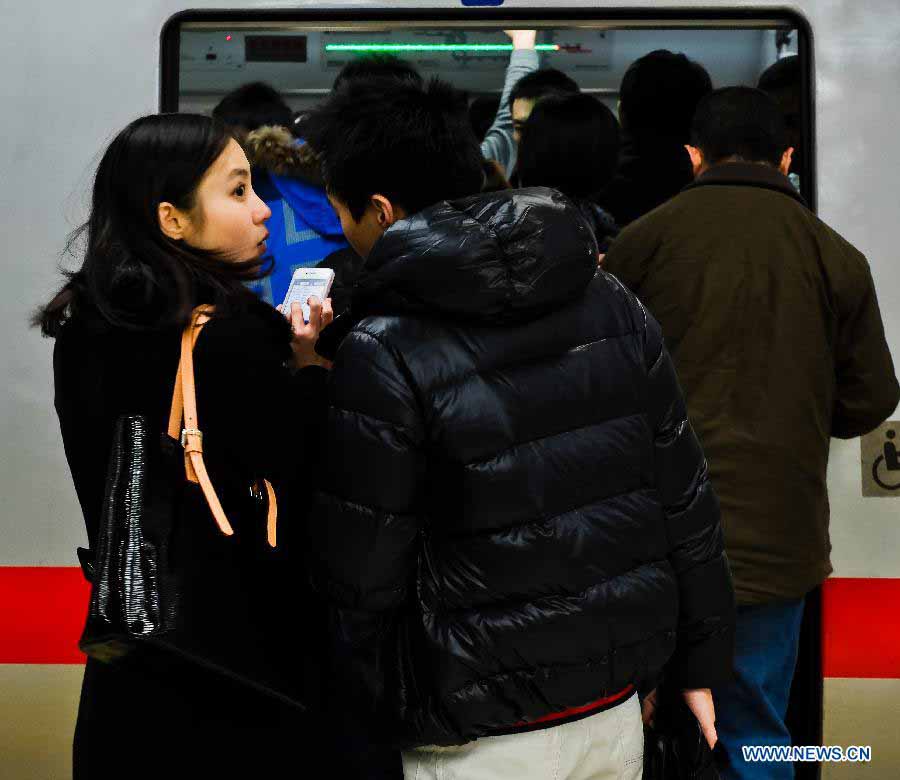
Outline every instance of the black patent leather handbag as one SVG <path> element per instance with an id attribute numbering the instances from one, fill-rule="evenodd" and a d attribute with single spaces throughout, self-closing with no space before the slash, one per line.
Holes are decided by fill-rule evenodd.
<path id="1" fill-rule="evenodd" d="M 681 697 L 663 685 L 659 689 L 653 726 L 645 726 L 645 740 L 643 780 L 720 780 L 714 761 L 713 752 L 709 747 L 698 722 Z"/>
<path id="2" fill-rule="evenodd" d="M 179 595 L 177 577 L 173 574 L 168 552 L 174 529 L 176 488 L 182 465 L 180 453 L 176 451 L 177 443 L 154 437 L 149 421 L 144 416 L 123 416 L 116 421 L 107 475 L 102 518 L 93 559 L 82 562 L 92 584 L 88 617 L 79 645 L 87 655 L 108 662 L 124 657 L 145 642 L 165 640 L 176 629 Z"/>
<path id="3" fill-rule="evenodd" d="M 144 415 L 121 416 L 116 422 L 108 468 L 100 527 L 93 556 L 79 555 L 92 585 L 87 620 L 78 646 L 90 657 L 109 663 L 150 653 L 157 659 L 169 653 L 225 675 L 303 709 L 311 691 L 309 676 L 287 626 L 277 613 L 273 596 L 290 587 L 283 562 L 275 556 L 276 497 L 269 483 L 246 490 L 242 516 L 254 513 L 267 524 L 267 544 L 239 543 L 212 486 L 202 458 L 202 434 L 198 427 L 191 352 L 209 312 L 198 308 L 184 332 L 168 430 L 162 434 Z"/>

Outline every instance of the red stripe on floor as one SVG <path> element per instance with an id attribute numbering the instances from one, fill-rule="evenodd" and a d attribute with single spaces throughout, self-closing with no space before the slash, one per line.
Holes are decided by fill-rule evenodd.
<path id="1" fill-rule="evenodd" d="M 78 567 L 0 567 L 0 664 L 73 664 L 84 663 L 86 657 L 78 650 L 77 643 L 84 625 L 89 595 L 89 586 Z"/>
<path id="2" fill-rule="evenodd" d="M 823 672 L 825 677 L 840 678 L 900 678 L 900 578 L 832 578 L 825 582 L 823 590 Z"/>

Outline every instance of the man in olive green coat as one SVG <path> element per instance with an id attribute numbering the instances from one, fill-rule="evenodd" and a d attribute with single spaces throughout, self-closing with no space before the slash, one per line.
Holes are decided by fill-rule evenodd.
<path id="1" fill-rule="evenodd" d="M 689 150 L 696 178 L 685 190 L 623 231 L 607 253 L 603 267 L 632 289 L 659 321 L 685 391 L 690 418 L 707 455 L 711 478 L 721 503 L 725 539 L 739 605 L 734 683 L 714 692 L 723 778 L 793 778 L 792 764 L 743 762 L 742 744 L 791 744 L 784 720 L 796 658 L 803 597 L 831 574 L 826 473 L 830 437 L 853 438 L 874 429 L 896 409 L 900 394 L 867 261 L 863 255 L 809 210 L 786 176 L 791 161 L 783 119 L 773 101 L 757 89 L 734 87 L 715 91 L 697 107 Z"/>

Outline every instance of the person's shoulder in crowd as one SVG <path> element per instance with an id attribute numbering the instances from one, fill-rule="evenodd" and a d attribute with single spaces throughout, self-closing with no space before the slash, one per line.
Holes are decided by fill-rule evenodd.
<path id="1" fill-rule="evenodd" d="M 678 198 L 674 198 L 623 226 L 612 241 L 605 255 L 603 266 L 605 271 L 618 277 L 622 277 L 626 270 L 621 264 L 628 258 L 650 258 L 659 250 L 665 237 L 667 225 L 671 224 L 673 216 L 682 210 L 681 205 L 675 202 Z M 623 278 L 630 287 L 635 280 Z"/>
<path id="2" fill-rule="evenodd" d="M 197 342 L 196 348 L 198 355 L 211 357 L 231 364 L 235 367 L 246 360 L 254 363 L 269 361 L 284 362 L 290 355 L 291 328 L 286 318 L 268 304 L 248 294 L 243 306 L 227 316 L 214 317 L 205 325 Z"/>
<path id="3" fill-rule="evenodd" d="M 620 226 L 626 226 L 678 194 L 680 190 L 691 182 L 692 178 L 689 160 L 681 148 L 671 149 L 667 154 L 660 152 L 651 155 L 638 153 L 631 147 L 626 139 L 619 167 L 615 175 L 598 197 L 598 202 L 612 214 Z"/>
<path id="4" fill-rule="evenodd" d="M 821 255 L 833 262 L 840 260 L 849 264 L 848 268 L 861 269 L 868 266 L 865 256 L 857 247 L 840 232 L 814 212 L 799 195 L 793 195 L 788 188 L 789 180 L 785 177 L 783 190 L 755 186 L 752 182 L 736 185 L 744 188 L 745 192 L 732 197 L 734 204 L 732 215 L 735 220 L 746 221 L 759 220 L 761 230 L 771 229 L 773 216 L 802 230 L 817 247 Z M 720 212 L 723 208 L 720 194 L 715 186 L 689 186 L 676 196 L 647 215 L 653 218 L 643 225 L 669 225 L 680 224 L 689 219 L 700 220 L 709 206 L 717 207 Z M 764 203 L 766 207 L 764 211 L 743 206 L 752 196 L 755 204 Z M 727 233 L 728 225 L 723 223 L 722 227 Z"/>
<path id="5" fill-rule="evenodd" d="M 803 201 L 774 189 L 767 189 L 748 180 L 730 182 L 728 201 L 723 200 L 721 187 L 716 185 L 703 186 L 703 181 L 693 181 L 672 197 L 634 220 L 621 229 L 612 248 L 657 246 L 661 240 L 676 233 L 692 235 L 698 238 L 713 228 L 728 233 L 730 222 L 708 223 L 707 217 L 712 209 L 720 216 L 724 213 L 736 221 L 758 220 L 767 224 L 773 214 L 780 213 L 783 219 L 805 225 L 809 232 L 835 236 L 840 245 L 852 251 L 857 251 L 808 208 Z M 761 192 L 766 206 L 765 214 L 745 207 L 751 196 L 758 205 Z"/>
<path id="6" fill-rule="evenodd" d="M 54 363 L 57 373 L 57 390 L 61 391 L 84 384 L 87 373 L 98 378 L 112 374 L 121 375 L 115 386 L 131 387 L 142 395 L 154 395 L 156 385 L 146 385 L 163 374 L 177 357 L 181 330 L 173 327 L 148 330 L 132 330 L 112 325 L 95 309 L 80 312 L 63 325 L 54 346 Z M 245 304 L 226 316 L 214 316 L 203 328 L 195 349 L 195 363 L 199 371 L 208 370 L 231 372 L 267 364 L 281 364 L 290 357 L 291 331 L 286 319 L 270 306 L 254 298 L 248 292 Z"/>

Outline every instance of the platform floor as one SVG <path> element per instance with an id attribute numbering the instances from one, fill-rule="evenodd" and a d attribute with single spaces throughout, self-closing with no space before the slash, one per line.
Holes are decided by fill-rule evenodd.
<path id="1" fill-rule="evenodd" d="M 84 665 L 0 665 L 0 777 L 4 780 L 71 780 L 71 744 Z M 873 759 L 872 764 L 823 764 L 822 780 L 896 780 L 900 774 L 900 740 L 897 736 L 900 725 L 900 680 L 868 679 L 829 679 L 824 688 L 826 718 L 824 726 L 825 744 L 872 745 Z"/>

